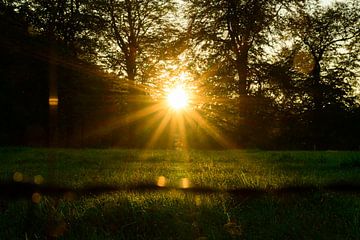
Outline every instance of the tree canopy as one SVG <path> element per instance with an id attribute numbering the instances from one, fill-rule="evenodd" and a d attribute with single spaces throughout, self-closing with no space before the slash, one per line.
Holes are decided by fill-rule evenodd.
<path id="1" fill-rule="evenodd" d="M 161 131 L 157 127 L 147 128 L 143 122 L 155 122 L 145 112 L 164 98 L 165 91 L 170 85 L 183 84 L 194 91 L 192 104 L 193 120 L 184 117 L 185 125 L 194 122 L 203 127 L 208 142 L 214 147 L 221 136 L 241 147 L 288 148 L 357 148 L 360 144 L 356 137 L 360 130 L 355 123 L 359 120 L 360 18 L 360 4 L 355 0 L 324 5 L 318 0 L 295 1 L 234 0 L 205 1 L 193 0 L 174 1 L 126 0 L 46 0 L 16 1 L 0 0 L 1 33 L 1 102 L 1 112 L 9 118 L 1 119 L 1 142 L 5 144 L 25 144 L 30 135 L 40 131 L 38 144 L 44 144 L 49 134 L 49 98 L 55 85 L 59 102 L 59 125 L 65 145 L 112 145 L 143 146 L 153 133 Z M 201 139 L 196 137 L 199 132 L 196 127 L 188 127 L 187 138 Z M 134 118 L 134 112 L 144 117 L 138 119 L 137 125 L 129 124 Z M 91 130 L 92 125 L 107 125 L 103 131 Z M 6 140 L 13 133 L 13 140 Z M 27 123 L 23 118 L 33 119 Z M 191 144 L 198 145 L 194 139 Z M 24 140 L 15 141 L 16 137 Z"/>

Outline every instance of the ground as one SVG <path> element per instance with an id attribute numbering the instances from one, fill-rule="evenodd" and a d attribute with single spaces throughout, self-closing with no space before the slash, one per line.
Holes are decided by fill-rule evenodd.
<path id="1" fill-rule="evenodd" d="M 44 239 L 48 238 L 71 239 L 360 239 L 360 152 L 280 152 L 228 150 L 224 151 L 142 150 L 83 150 L 12 148 L 0 148 L 0 236 L 4 239 Z"/>

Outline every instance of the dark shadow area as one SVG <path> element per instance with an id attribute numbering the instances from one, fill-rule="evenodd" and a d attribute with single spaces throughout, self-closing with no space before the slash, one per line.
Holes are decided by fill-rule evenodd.
<path id="1" fill-rule="evenodd" d="M 120 189 L 114 186 L 104 185 L 96 185 L 77 189 L 77 188 L 66 187 L 54 185 L 38 185 L 31 183 L 27 183 L 10 182 L 6 183 L 0 183 L 0 199 L 9 199 L 13 200 L 18 199 L 31 198 L 34 193 L 39 193 L 45 195 L 56 197 L 60 197 L 65 196 L 70 194 L 75 197 L 86 195 L 96 195 L 108 192 L 119 191 Z"/>
<path id="2" fill-rule="evenodd" d="M 341 192 L 356 193 L 360 193 L 360 184 L 358 183 L 339 182 L 334 182 L 336 183 L 331 183 L 325 186 L 324 189 L 328 191 Z"/>

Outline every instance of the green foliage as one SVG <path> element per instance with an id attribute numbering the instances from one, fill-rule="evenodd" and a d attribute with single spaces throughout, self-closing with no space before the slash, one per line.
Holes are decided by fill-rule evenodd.
<path id="1" fill-rule="evenodd" d="M 48 105 L 48 95 L 59 95 L 59 120 L 62 146 L 118 146 L 135 147 L 144 146 L 147 138 L 156 128 L 156 124 L 146 129 L 142 134 L 140 130 L 151 117 L 132 122 L 131 114 L 149 106 L 162 97 L 164 88 L 179 80 L 182 73 L 190 76 L 182 81 L 194 91 L 193 108 L 199 111 L 204 119 L 240 147 L 249 147 L 279 149 L 358 149 L 360 130 L 356 123 L 360 121 L 358 100 L 359 38 L 359 1 L 338 2 L 327 6 L 321 5 L 319 0 L 283 0 L 279 1 L 269 0 L 170 1 L 132 0 L 41 0 L 17 1 L 2 0 L 0 4 L 0 55 L 0 103 L 1 115 L 8 116 L 0 120 L 0 143 L 12 145 L 46 145 L 52 134 Z M 189 145 L 200 148 L 202 140 L 190 135 Z M 167 146 L 165 138 L 157 144 L 162 147 Z"/>
<path id="2" fill-rule="evenodd" d="M 177 33 L 176 26 L 171 21 L 171 15 L 174 11 L 175 5 L 174 1 L 138 1 L 96 0 L 91 6 L 91 13 L 101 19 L 104 25 L 99 36 L 103 38 L 99 59 L 105 66 L 118 74 L 121 78 L 125 79 L 123 84 L 129 84 L 131 89 L 132 82 L 128 83 L 127 80 L 144 82 L 148 81 L 152 74 L 149 74 L 161 57 L 170 42 L 172 42 Z"/>

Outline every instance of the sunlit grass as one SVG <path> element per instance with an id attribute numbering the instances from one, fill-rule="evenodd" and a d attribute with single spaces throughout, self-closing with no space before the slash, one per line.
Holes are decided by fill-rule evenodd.
<path id="1" fill-rule="evenodd" d="M 335 182 L 359 183 L 360 157 L 357 152 L 273 152 L 228 150 L 230 151 L 122 150 L 54 150 L 23 148 L 1 148 L 0 153 L 2 164 L 0 171 L 1 182 L 30 182 L 39 186 L 54 185 L 68 187 L 74 190 L 53 196 L 37 192 L 32 193 L 29 197 L 9 200 L 4 199 L 0 200 L 0 235 L 8 239 L 30 239 L 42 236 L 55 237 L 63 237 L 67 239 L 107 239 L 111 238 L 128 239 L 195 239 L 199 238 L 218 239 L 242 238 L 247 239 L 278 239 L 303 237 L 309 239 L 355 239 L 359 237 L 360 203 L 357 194 L 322 191 L 316 192 L 281 195 L 270 193 L 275 189 L 280 189 L 289 185 L 304 186 L 309 184 L 319 187 Z M 106 192 L 95 194 L 83 195 L 79 190 L 90 185 L 107 185 L 119 187 L 119 191 Z M 256 189 L 263 190 L 264 194 L 257 197 L 250 194 L 232 191 L 238 189 Z"/>
<path id="2" fill-rule="evenodd" d="M 352 180 L 357 177 L 356 173 L 360 168 L 346 167 L 346 163 L 350 164 L 360 160 L 358 154 L 354 152 L 339 152 L 335 153 L 327 152 L 312 153 L 306 152 L 262 152 L 230 151 L 187 151 L 165 150 L 152 151 L 126 150 L 55 150 L 53 159 L 49 159 L 48 150 L 14 149 L 0 152 L 3 166 L 0 172 L 2 180 L 7 177 L 22 178 L 26 176 L 38 177 L 43 176 L 45 182 L 54 181 L 58 183 L 71 185 L 75 183 L 79 186 L 90 183 L 94 181 L 119 185 L 140 182 L 156 182 L 159 176 L 164 176 L 171 186 L 178 185 L 182 178 L 189 178 L 195 186 L 229 189 L 236 187 L 258 187 L 262 188 L 279 187 L 293 183 L 310 183 L 317 184 L 342 180 Z"/>

